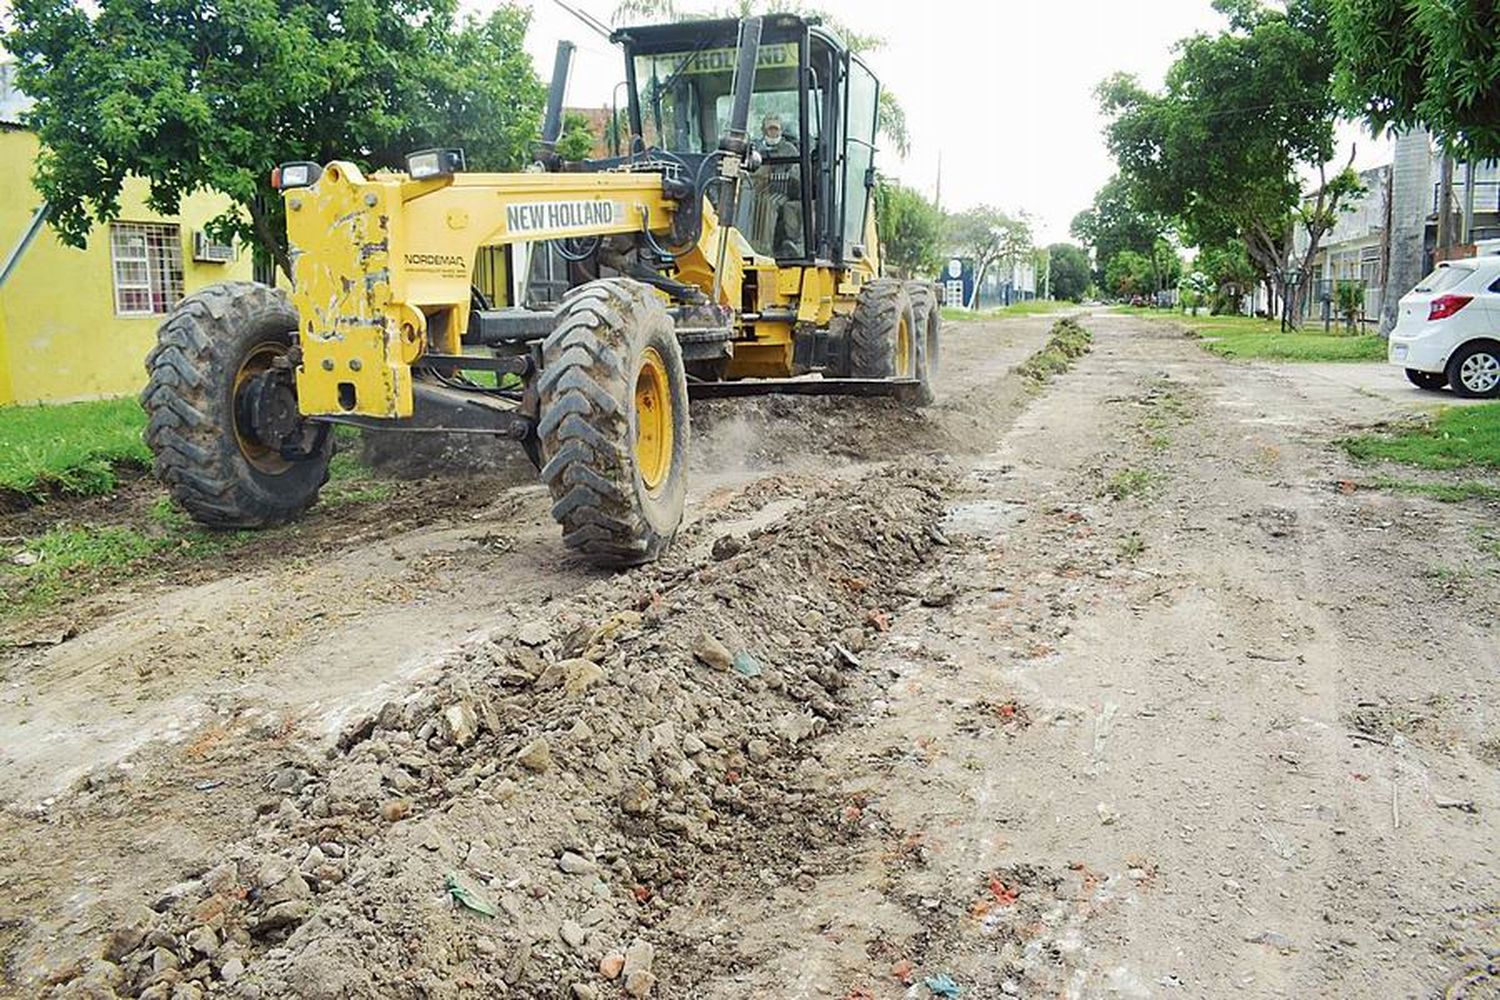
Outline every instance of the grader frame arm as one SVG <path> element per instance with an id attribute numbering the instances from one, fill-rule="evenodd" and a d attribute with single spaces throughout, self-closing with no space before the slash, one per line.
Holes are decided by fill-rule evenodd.
<path id="1" fill-rule="evenodd" d="M 285 192 L 294 279 L 293 303 L 298 313 L 301 362 L 297 371 L 297 396 L 304 416 L 359 416 L 394 419 L 413 415 L 412 367 L 424 354 L 458 355 L 469 320 L 472 272 L 480 248 L 518 242 L 639 234 L 652 240 L 670 240 L 682 198 L 695 196 L 690 186 L 662 173 L 454 173 L 418 181 L 397 173 L 366 176 L 351 163 L 334 162 L 311 185 Z M 707 255 L 714 227 L 709 218 L 690 253 Z"/>

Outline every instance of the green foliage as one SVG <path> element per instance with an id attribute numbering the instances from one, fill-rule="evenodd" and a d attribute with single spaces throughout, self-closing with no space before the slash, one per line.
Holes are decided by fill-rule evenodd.
<path id="1" fill-rule="evenodd" d="M 562 126 L 562 133 L 557 142 L 556 151 L 565 161 L 581 161 L 591 158 L 596 142 L 588 116 L 578 111 L 567 111 L 564 115 Z"/>
<path id="2" fill-rule="evenodd" d="M 1490 483 L 1471 481 L 1425 483 L 1385 478 L 1380 478 L 1364 485 L 1371 488 L 1390 490 L 1394 492 L 1427 497 L 1442 503 L 1460 503 L 1471 500 L 1494 502 L 1500 501 L 1500 487 Z M 1487 547 L 1493 555 L 1500 555 L 1495 542 L 1491 541 Z"/>
<path id="3" fill-rule="evenodd" d="M 1156 480 L 1155 474 L 1145 469 L 1124 469 L 1116 472 L 1104 484 L 1101 494 L 1114 500 L 1119 501 L 1147 493 Z"/>
<path id="4" fill-rule="evenodd" d="M 501 5 L 483 20 L 456 20 L 457 0 L 404 0 L 399 4 L 358 0 L 252 0 L 211 6 L 142 0 L 14 0 L 3 45 L 18 58 L 20 87 L 38 101 L 28 120 L 42 142 L 34 183 L 52 207 L 51 223 L 66 242 L 82 247 L 93 224 L 117 218 L 122 183 L 128 174 L 147 179 L 151 208 L 174 215 L 183 196 L 205 188 L 225 193 L 235 205 L 208 227 L 218 235 L 246 239 L 288 271 L 281 198 L 269 188 L 270 168 L 284 161 L 350 159 L 364 168 L 401 167 L 406 153 L 424 146 L 462 144 L 475 169 L 511 169 L 522 163 L 535 136 L 544 95 L 523 45 L 530 14 L 520 6 Z"/>
<path id="5" fill-rule="evenodd" d="M 1449 469 L 1473 466 L 1500 468 L 1500 402 L 1472 406 L 1443 408 L 1431 423 L 1391 434 L 1355 437 L 1341 443 L 1357 459 L 1392 461 L 1430 469 Z"/>
<path id="6" fill-rule="evenodd" d="M 1030 356 L 1016 368 L 1017 373 L 1034 387 L 1038 388 L 1056 375 L 1068 370 L 1076 360 L 1091 349 L 1092 337 L 1089 331 L 1071 317 L 1065 317 L 1055 321 L 1051 329 L 1048 340 L 1043 348 Z"/>
<path id="7" fill-rule="evenodd" d="M 1337 314 L 1344 319 L 1347 328 L 1352 331 L 1364 311 L 1365 299 L 1365 290 L 1363 282 L 1355 281 L 1337 281 L 1334 287 L 1333 306 Z"/>
<path id="8" fill-rule="evenodd" d="M 1381 361 L 1385 359 L 1386 341 L 1377 335 L 1324 334 L 1320 332 L 1280 333 L 1277 321 L 1245 316 L 1220 316 L 1193 318 L 1170 314 L 1134 313 L 1136 315 L 1172 323 L 1186 328 L 1190 336 L 1197 338 L 1205 349 L 1230 359 L 1306 362 Z"/>
<path id="9" fill-rule="evenodd" d="M 1500 158 L 1500 7 L 1491 0 L 1330 0 L 1332 33 L 1338 56 L 1336 91 L 1347 111 L 1368 121 L 1375 130 L 1424 124 L 1459 154 L 1479 158 Z"/>
<path id="10" fill-rule="evenodd" d="M 1089 258 L 1083 249 L 1073 244 L 1055 243 L 1047 248 L 1051 293 L 1054 298 L 1069 300 L 1076 302 L 1082 300 L 1092 280 Z"/>
<path id="11" fill-rule="evenodd" d="M 1104 280 L 1106 289 L 1111 293 L 1126 298 L 1136 295 L 1145 295 L 1152 290 L 1153 279 L 1150 257 L 1132 250 L 1123 250 L 1114 254 L 1109 260 L 1105 270 Z"/>
<path id="12" fill-rule="evenodd" d="M 880 237 L 882 260 L 902 277 L 930 276 L 936 273 L 941 264 L 942 216 L 936 206 L 917 191 L 883 175 L 878 180 L 875 196 L 877 228 Z"/>
<path id="13" fill-rule="evenodd" d="M 1034 247 L 1029 223 L 1022 219 L 1013 218 L 997 208 L 983 204 L 946 218 L 945 243 L 959 255 L 972 258 L 975 263 L 974 289 L 976 295 L 989 268 L 997 264 L 1010 265 L 1025 259 Z"/>
<path id="14" fill-rule="evenodd" d="M 1200 245 L 1221 245 L 1238 238 L 1262 274 L 1280 275 L 1284 265 L 1288 230 L 1300 217 L 1311 231 L 1335 216 L 1352 189 L 1343 172 L 1320 187 L 1314 208 L 1304 212 L 1299 170 L 1323 165 L 1333 156 L 1336 104 L 1332 92 L 1333 60 L 1325 0 L 1289 0 L 1282 8 L 1265 5 L 1255 0 L 1218 0 L 1215 7 L 1230 17 L 1228 30 L 1185 38 L 1160 93 L 1147 92 L 1133 77 L 1118 74 L 1101 84 L 1098 95 L 1108 121 L 1106 142 L 1133 186 L 1139 208 L 1177 219 L 1186 238 Z M 1304 262 L 1310 261 L 1322 232 L 1317 232 Z"/>
<path id="15" fill-rule="evenodd" d="M 1217 334 L 1210 330 L 1202 330 L 1204 348 L 1223 357 L 1240 360 L 1263 360 L 1297 362 L 1366 362 L 1384 360 L 1386 351 L 1386 340 L 1376 335 L 1347 336 L 1308 332 L 1282 333 L 1278 332 L 1232 333 Z"/>
<path id="16" fill-rule="evenodd" d="M 116 487 L 116 463 L 147 467 L 151 456 L 142 439 L 146 416 L 133 398 L 47 406 L 13 406 L 0 408 L 0 489 L 37 497 L 51 490 L 88 495 L 108 493 Z"/>
<path id="17" fill-rule="evenodd" d="M 1215 315 L 1238 312 L 1242 297 L 1251 290 L 1259 276 L 1247 253 L 1244 242 L 1238 239 L 1231 239 L 1219 244 L 1201 248 L 1195 263 L 1200 271 L 1207 276 L 1212 286 L 1210 293 L 1211 310 Z"/>
<path id="18" fill-rule="evenodd" d="M 1091 207 L 1075 216 L 1070 226 L 1070 233 L 1093 251 L 1097 268 L 1096 279 L 1108 284 L 1105 278 L 1111 260 L 1121 251 L 1130 250 L 1148 257 L 1168 228 L 1167 220 L 1160 215 L 1144 211 L 1139 207 L 1140 195 L 1130 177 L 1117 173 L 1096 193 Z"/>

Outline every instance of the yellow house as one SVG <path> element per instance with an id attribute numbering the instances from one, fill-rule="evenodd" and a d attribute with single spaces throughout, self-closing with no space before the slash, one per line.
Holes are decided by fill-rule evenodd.
<path id="1" fill-rule="evenodd" d="M 43 200 L 30 182 L 39 143 L 36 136 L 16 123 L 24 100 L 9 84 L 9 67 L 0 62 L 0 404 L 56 402 L 124 395 L 140 390 L 145 380 L 144 360 L 163 315 L 186 294 L 215 281 L 251 278 L 253 264 L 248 249 L 211 244 L 201 227 L 228 207 L 227 197 L 202 192 L 183 199 L 178 216 L 168 217 L 145 208 L 146 182 L 132 177 L 123 188 L 118 221 L 94 228 L 85 250 L 64 246 L 44 221 Z"/>

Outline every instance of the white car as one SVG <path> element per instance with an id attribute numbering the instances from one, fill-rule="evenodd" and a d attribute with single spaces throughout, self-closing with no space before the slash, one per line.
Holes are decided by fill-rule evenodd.
<path id="1" fill-rule="evenodd" d="M 1489 256 L 1443 262 L 1400 301 L 1398 322 L 1388 337 L 1388 362 L 1404 368 L 1410 381 L 1422 389 L 1439 390 L 1448 385 L 1458 397 L 1500 397 L 1500 253 Z"/>

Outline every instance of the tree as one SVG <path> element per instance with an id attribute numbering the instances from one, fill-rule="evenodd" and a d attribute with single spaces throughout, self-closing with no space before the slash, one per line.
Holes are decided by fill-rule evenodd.
<path id="1" fill-rule="evenodd" d="M 1075 301 L 1082 300 L 1092 279 L 1092 274 L 1088 255 L 1081 247 L 1067 243 L 1054 243 L 1047 248 L 1051 293 L 1053 298 Z"/>
<path id="2" fill-rule="evenodd" d="M 975 270 L 973 299 L 969 307 L 974 305 L 986 273 L 993 264 L 1012 265 L 1026 257 L 1033 245 L 1029 224 L 1023 219 L 1016 219 L 991 206 L 980 205 L 947 218 L 946 242 L 961 256 L 973 258 Z"/>
<path id="3" fill-rule="evenodd" d="M 1333 38 L 1337 53 L 1336 92 L 1348 112 L 1365 118 L 1373 128 L 1427 126 L 1456 155 L 1471 158 L 1500 158 L 1500 7 L 1491 0 L 1330 0 Z"/>
<path id="4" fill-rule="evenodd" d="M 562 159 L 570 161 L 581 161 L 589 158 L 593 153 L 596 143 L 596 138 L 592 130 L 589 117 L 581 112 L 570 110 L 564 113 L 562 132 L 557 142 L 556 151 Z"/>
<path id="5" fill-rule="evenodd" d="M 1141 210 L 1139 194 L 1130 178 L 1117 173 L 1110 178 L 1094 197 L 1092 206 L 1074 217 L 1069 233 L 1093 251 L 1099 280 L 1103 280 L 1109 261 L 1120 251 L 1129 249 L 1148 256 L 1156 242 L 1168 230 L 1168 222 L 1163 216 Z"/>
<path id="6" fill-rule="evenodd" d="M 544 93 L 522 45 L 530 14 L 518 6 L 500 6 L 486 20 L 455 21 L 456 0 L 407 0 L 399 4 L 349 0 L 254 0 L 214 5 L 130 0 L 14 0 L 4 44 L 19 60 L 19 86 L 37 102 L 27 119 L 42 144 L 33 181 L 51 207 L 50 222 L 65 242 L 82 247 L 92 226 L 116 218 L 123 181 L 132 174 L 148 181 L 150 208 L 174 215 L 183 196 L 206 188 L 227 194 L 234 206 L 208 226 L 218 238 L 239 237 L 290 275 L 281 199 L 268 185 L 271 167 L 285 161 L 349 159 L 364 168 L 400 167 L 411 150 L 438 145 L 463 145 L 474 168 L 511 169 L 522 163 L 536 134 Z"/>
<path id="7" fill-rule="evenodd" d="M 1105 288 L 1112 293 L 1127 299 L 1133 296 L 1146 294 L 1151 291 L 1152 267 L 1148 256 L 1133 250 L 1121 250 L 1110 259 L 1105 275 Z"/>
<path id="8" fill-rule="evenodd" d="M 941 264 L 942 217 L 936 206 L 915 190 L 882 175 L 879 179 L 875 193 L 877 228 L 881 242 L 882 259 L 901 277 L 935 274 Z"/>
<path id="9" fill-rule="evenodd" d="M 1243 242 L 1233 239 L 1218 245 L 1201 248 L 1196 263 L 1212 284 L 1211 312 L 1216 315 L 1231 311 L 1238 312 L 1242 298 L 1255 286 L 1260 276 L 1250 260 Z"/>
<path id="10" fill-rule="evenodd" d="M 1333 62 L 1325 0 L 1287 0 L 1283 8 L 1266 6 L 1255 0 L 1217 0 L 1214 7 L 1229 16 L 1229 28 L 1214 35 L 1199 34 L 1184 40 L 1161 93 L 1148 92 L 1129 76 L 1117 75 L 1101 85 L 1098 96 L 1108 119 L 1107 144 L 1134 185 L 1142 208 L 1176 218 L 1188 238 L 1202 246 L 1239 238 L 1276 293 L 1286 289 L 1286 268 L 1293 263 L 1293 227 L 1302 223 L 1310 238 L 1297 267 L 1301 278 L 1295 287 L 1305 290 L 1321 240 L 1359 185 L 1347 168 L 1327 178 L 1325 164 L 1332 159 L 1337 106 L 1332 93 Z M 1314 191 L 1304 195 L 1298 173 L 1316 168 L 1324 178 Z"/>

